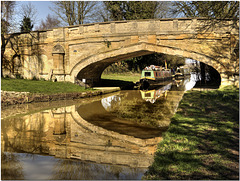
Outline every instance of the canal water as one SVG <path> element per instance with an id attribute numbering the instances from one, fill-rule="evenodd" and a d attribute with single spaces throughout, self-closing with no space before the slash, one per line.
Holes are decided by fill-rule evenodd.
<path id="1" fill-rule="evenodd" d="M 122 91 L 98 97 L 85 99 L 54 102 L 36 103 L 21 105 L 14 105 L 7 108 L 3 108 L 1 114 L 1 179 L 25 179 L 84 180 L 116 179 L 131 180 L 140 180 L 144 173 L 151 164 L 158 144 L 162 139 L 162 133 L 167 130 L 170 123 L 170 119 L 174 114 L 183 95 L 186 90 L 190 90 L 195 84 L 194 77 L 192 76 L 188 79 L 166 82 L 162 85 L 152 90 L 132 90 Z"/>

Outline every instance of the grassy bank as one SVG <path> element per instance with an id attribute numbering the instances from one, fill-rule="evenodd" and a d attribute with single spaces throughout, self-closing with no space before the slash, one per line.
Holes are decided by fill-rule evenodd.
<path id="1" fill-rule="evenodd" d="M 192 91 L 185 94 L 180 104 L 177 112 L 172 119 L 172 121 L 168 130 L 163 137 L 163 141 L 159 143 L 154 162 L 149 168 L 143 179 L 157 179 L 161 180 L 168 179 L 172 180 L 189 179 L 213 179 L 211 180 L 219 179 L 223 180 L 234 179 L 239 179 L 239 90 L 233 87 L 229 87 L 224 89 L 205 92 Z"/>
<path id="2" fill-rule="evenodd" d="M 84 92 L 93 89 L 86 89 L 84 88 L 69 82 L 59 82 L 43 81 L 31 80 L 21 79 L 1 78 L 1 90 L 6 91 L 26 92 L 35 93 L 53 94 L 58 93 L 67 93 L 80 92 Z M 138 81 L 140 76 L 139 74 L 132 74 L 126 73 L 128 74 L 106 74 L 102 76 L 103 82 L 102 80 L 103 86 L 109 86 L 109 87 L 113 86 L 115 87 L 120 86 L 124 86 L 134 82 Z"/>
<path id="3" fill-rule="evenodd" d="M 101 78 L 103 79 L 118 80 L 132 82 L 136 83 L 135 82 L 139 81 L 141 74 L 135 73 L 125 73 L 117 74 L 112 73 L 110 74 L 102 74 Z"/>
<path id="4" fill-rule="evenodd" d="M 87 91 L 83 88 L 85 87 L 81 87 L 72 83 L 66 82 L 56 82 L 44 81 L 40 81 L 21 79 L 15 79 L 5 78 L 1 78 L 1 90 L 8 91 L 24 92 L 37 93 L 51 94 L 58 93 L 65 93 L 80 92 Z"/>

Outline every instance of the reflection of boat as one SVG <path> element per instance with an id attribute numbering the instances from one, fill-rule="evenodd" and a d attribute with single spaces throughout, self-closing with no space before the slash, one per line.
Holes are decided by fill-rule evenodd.
<path id="1" fill-rule="evenodd" d="M 171 79 L 172 75 L 171 74 L 171 70 L 167 69 L 164 68 L 159 66 L 151 65 L 150 67 L 146 67 L 142 72 L 140 82 L 144 89 L 149 87 L 150 85 L 159 83 L 160 82 L 170 79 Z"/>
<path id="2" fill-rule="evenodd" d="M 189 67 L 185 66 L 180 66 L 182 67 L 177 67 L 177 68 L 176 72 L 174 76 L 175 76 L 175 79 L 183 79 L 185 76 L 190 75 L 190 71 Z"/>
<path id="3" fill-rule="evenodd" d="M 167 85 L 162 87 L 157 90 L 142 91 L 141 89 L 142 100 L 143 99 L 152 103 L 154 103 L 157 99 L 161 97 L 166 96 L 168 90 L 171 89 L 172 83 L 168 84 Z"/>

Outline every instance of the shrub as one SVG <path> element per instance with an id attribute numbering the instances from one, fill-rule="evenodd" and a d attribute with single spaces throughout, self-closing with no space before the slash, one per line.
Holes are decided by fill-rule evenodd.
<path id="1" fill-rule="evenodd" d="M 32 80 L 39 80 L 35 77 L 37 76 L 33 76 Z"/>
<path id="2" fill-rule="evenodd" d="M 16 74 L 15 77 L 16 75 L 16 79 L 23 79 L 23 76 L 20 74 Z"/>

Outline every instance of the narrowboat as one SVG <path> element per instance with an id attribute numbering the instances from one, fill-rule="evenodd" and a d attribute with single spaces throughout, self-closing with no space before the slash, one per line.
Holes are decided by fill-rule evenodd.
<path id="1" fill-rule="evenodd" d="M 149 87 L 150 85 L 157 84 L 160 82 L 168 80 L 172 78 L 171 70 L 170 69 L 166 69 L 163 67 L 152 65 L 150 66 L 143 69 L 145 70 L 142 70 L 140 81 L 140 83 L 144 89 Z"/>

